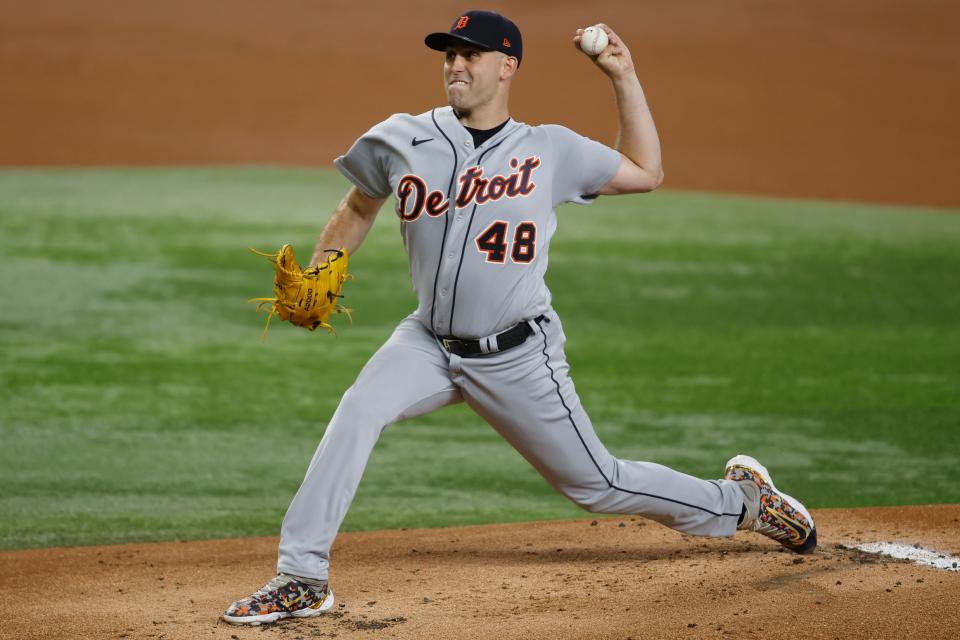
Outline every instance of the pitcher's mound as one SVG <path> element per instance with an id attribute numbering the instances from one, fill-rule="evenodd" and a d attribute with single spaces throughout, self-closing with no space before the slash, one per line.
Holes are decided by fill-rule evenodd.
<path id="1" fill-rule="evenodd" d="M 572 638 L 955 638 L 960 637 L 960 571 L 934 568 L 857 551 L 846 546 L 881 541 L 919 545 L 947 556 L 960 556 L 960 505 L 814 511 L 822 546 L 811 556 L 796 556 L 760 535 L 740 533 L 734 539 L 714 540 L 685 536 L 642 518 L 626 517 L 526 524 L 342 534 L 335 545 L 332 584 L 338 602 L 330 615 L 255 628 L 235 627 L 217 619 L 231 601 L 250 594 L 273 576 L 277 539 L 267 538 L 7 552 L 0 554 L 0 596 L 5 605 L 0 637 L 21 639 L 86 638 L 172 639 L 321 638 L 546 638 L 552 640 Z"/>

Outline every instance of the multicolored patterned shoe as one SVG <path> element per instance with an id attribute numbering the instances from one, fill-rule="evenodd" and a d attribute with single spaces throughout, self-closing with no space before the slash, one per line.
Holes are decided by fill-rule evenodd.
<path id="1" fill-rule="evenodd" d="M 230 623 L 255 626 L 274 622 L 287 617 L 308 617 L 319 616 L 334 605 L 334 595 L 328 586 L 314 587 L 288 575 L 280 574 L 249 597 L 233 603 L 222 616 L 223 620 Z"/>
<path id="2" fill-rule="evenodd" d="M 803 554 L 810 553 L 816 548 L 817 536 L 813 518 L 800 502 L 788 495 L 778 491 L 774 485 L 766 468 L 753 458 L 745 455 L 737 455 L 726 464 L 725 479 L 740 483 L 747 499 L 746 514 L 743 521 L 738 528 L 756 531 L 777 541 L 790 550 Z"/>

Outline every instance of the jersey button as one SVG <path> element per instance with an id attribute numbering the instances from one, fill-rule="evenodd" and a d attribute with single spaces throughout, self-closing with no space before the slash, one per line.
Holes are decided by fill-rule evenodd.
<path id="1" fill-rule="evenodd" d="M 447 294 L 447 289 L 445 288 L 440 290 L 442 291 L 440 292 L 441 296 L 446 296 Z"/>
<path id="2" fill-rule="evenodd" d="M 464 141 L 464 146 L 465 148 L 469 148 L 471 147 L 471 143 L 468 139 L 467 141 Z"/>
<path id="3" fill-rule="evenodd" d="M 452 252 L 448 254 L 448 258 L 450 259 L 454 259 L 456 253 Z"/>

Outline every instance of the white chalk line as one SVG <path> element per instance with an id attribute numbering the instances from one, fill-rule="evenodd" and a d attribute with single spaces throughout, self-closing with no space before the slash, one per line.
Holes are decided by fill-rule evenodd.
<path id="1" fill-rule="evenodd" d="M 960 571 L 960 557 L 955 557 L 913 545 L 887 542 L 873 542 L 856 545 L 843 545 L 847 548 L 859 550 L 866 553 L 882 555 L 897 559 L 907 560 L 919 564 L 949 571 Z"/>

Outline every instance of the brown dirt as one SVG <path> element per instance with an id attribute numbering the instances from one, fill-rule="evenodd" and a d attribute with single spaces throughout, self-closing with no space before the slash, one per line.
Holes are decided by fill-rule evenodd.
<path id="1" fill-rule="evenodd" d="M 741 534 L 733 539 L 712 540 L 681 535 L 649 521 L 629 517 L 526 524 L 344 534 L 337 539 L 332 582 L 339 604 L 329 616 L 256 628 L 239 628 L 217 621 L 228 602 L 249 593 L 272 576 L 277 540 L 273 538 L 0 552 L 0 601 L 5 603 L 0 637 L 20 640 L 65 638 L 194 639 L 423 638 L 740 638 L 957 638 L 960 634 L 960 574 L 876 557 L 840 548 L 841 542 L 893 541 L 916 543 L 953 555 L 960 554 L 960 505 L 814 511 L 822 539 L 819 552 L 800 558 L 757 534 Z"/>
<path id="2" fill-rule="evenodd" d="M 508 12 L 524 30 L 526 55 L 514 92 L 513 114 L 528 123 L 559 122 L 610 143 L 617 127 L 609 83 L 568 43 L 574 28 L 604 19 L 620 32 L 632 48 L 662 135 L 668 187 L 960 207 L 957 143 L 960 138 L 960 39 L 956 37 L 960 3 L 937 0 L 819 0 L 773 5 L 765 0 L 658 0 L 561 3 L 521 1 L 487 3 Z M 108 0 L 6 3 L 0 23 L 0 165 L 235 163 L 330 164 L 361 132 L 393 111 L 421 112 L 442 101 L 439 57 L 421 44 L 426 31 L 448 26 L 454 7 L 427 0 L 350 2 L 169 0 L 151 3 Z"/>

